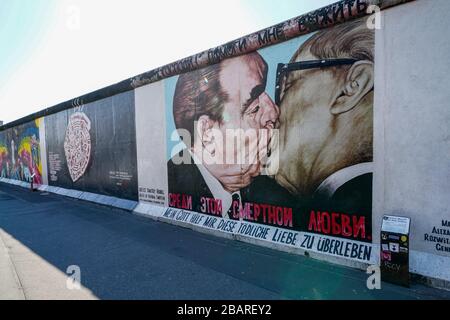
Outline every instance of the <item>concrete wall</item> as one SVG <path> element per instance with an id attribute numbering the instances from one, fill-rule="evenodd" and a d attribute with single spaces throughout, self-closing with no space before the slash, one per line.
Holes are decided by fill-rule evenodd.
<path id="1" fill-rule="evenodd" d="M 450 228 L 442 226 L 443 220 L 450 221 L 450 62 L 450 43 L 448 33 L 450 29 L 450 21 L 442 15 L 450 11 L 450 0 L 418 0 L 382 12 L 383 26 L 376 34 L 375 130 L 374 156 L 376 167 L 374 177 L 374 242 L 379 242 L 379 229 L 383 214 L 393 214 L 411 217 L 411 270 L 420 274 L 443 279 L 450 280 L 450 236 L 440 235 L 440 229 L 450 232 Z M 449 242 L 441 245 L 447 248 L 447 252 L 435 242 L 425 240 L 426 235 L 432 235 Z"/>
<path id="2" fill-rule="evenodd" d="M 450 42 L 446 34 L 450 26 L 450 22 L 441 15 L 450 9 L 450 2 L 446 0 L 418 0 L 381 11 L 382 27 L 375 32 L 375 79 L 374 102 L 363 105 L 373 109 L 373 163 L 362 163 L 364 168 L 373 167 L 373 184 L 369 184 L 368 195 L 373 194 L 366 217 L 367 237 L 348 237 L 307 229 L 307 225 L 299 228 L 286 228 L 254 221 L 233 221 L 221 216 L 211 223 L 211 216 L 192 209 L 168 208 L 171 194 L 184 193 L 170 190 L 187 185 L 197 189 L 200 182 L 171 175 L 167 164 L 177 152 L 173 152 L 178 140 L 172 140 L 175 127 L 173 116 L 173 100 L 180 73 L 189 73 L 201 67 L 218 63 L 217 56 L 230 60 L 230 47 L 217 48 L 206 55 L 200 54 L 148 74 L 131 79 L 119 94 L 95 93 L 88 97 L 91 101 L 76 98 L 75 108 L 60 111 L 40 119 L 39 131 L 43 184 L 40 189 L 80 199 L 127 209 L 136 213 L 199 231 L 299 254 L 307 253 L 312 257 L 363 269 L 379 260 L 380 227 L 383 215 L 388 214 L 411 217 L 411 271 L 433 279 L 450 281 L 450 233 L 450 160 L 450 91 L 448 87 L 450 72 Z M 315 33 L 304 31 L 299 37 L 289 36 L 290 41 L 281 41 L 279 27 L 273 27 L 255 36 L 251 35 L 234 43 L 244 54 L 256 51 L 267 63 L 269 71 L 264 82 L 268 96 L 274 100 L 276 64 L 288 62 L 296 50 Z M 66 146 L 72 144 L 71 150 L 76 150 L 78 143 L 63 141 L 71 124 L 72 136 L 80 136 L 87 153 L 85 159 L 71 165 L 82 169 L 81 179 L 63 185 L 49 179 L 60 165 L 60 159 L 67 158 Z M 288 204 L 284 194 L 276 201 L 279 188 L 266 181 L 254 194 L 260 197 L 255 204 L 273 200 L 273 205 L 290 207 L 295 208 L 298 197 Z M 372 251 L 363 258 L 351 258 L 342 254 L 324 254 L 319 247 L 325 242 Z M 251 50 L 243 45 L 244 40 L 266 39 L 265 47 Z M 286 35 L 293 31 L 299 21 L 310 27 L 308 20 L 304 17 L 284 23 Z M 297 214 L 304 221 L 310 218 L 310 208 Z M 15 128 L 0 131 L 0 141 L 10 141 L 5 136 Z M 315 131 L 321 125 L 320 120 L 312 119 L 309 124 Z M 60 177 L 70 179 L 64 160 Z M 115 159 L 116 164 L 104 172 L 102 163 L 107 163 Z M 360 210 L 352 207 L 346 215 L 353 219 Z M 353 145 L 365 145 L 368 141 L 353 137 Z M 11 181 L 9 176 L 0 180 L 28 187 L 27 183 Z M 61 149 L 57 159 L 49 152 L 56 146 Z M 71 122 L 69 116 L 75 111 L 84 114 Z M 124 191 L 134 193 L 126 200 L 120 198 Z M 313 16 L 322 17 L 328 10 L 318 10 Z M 99 191 L 87 188 L 88 183 L 99 187 Z M 337 143 L 333 155 L 338 155 L 341 145 Z M 287 151 L 293 160 L 300 153 Z M 313 90 L 325 96 L 327 90 Z M 311 247 L 303 247 L 308 240 L 312 240 Z M 299 128 L 302 137 L 309 134 Z M 212 60 L 207 62 L 201 60 L 206 56 Z M 397 0 L 382 2 L 398 4 Z M 369 124 L 366 132 L 371 133 L 372 128 Z M 330 26 L 322 33 L 334 29 Z M 359 7 L 354 5 L 355 15 Z M 377 1 L 363 1 L 369 4 Z M 110 190 L 103 190 L 107 184 Z M 314 138 L 321 136 L 315 132 Z"/>

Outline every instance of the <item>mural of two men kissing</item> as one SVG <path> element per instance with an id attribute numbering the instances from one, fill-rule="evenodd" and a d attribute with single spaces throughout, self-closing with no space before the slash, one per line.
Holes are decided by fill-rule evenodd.
<path id="1" fill-rule="evenodd" d="M 180 75 L 175 86 L 167 87 L 173 94 L 173 104 L 167 106 L 173 114 L 173 120 L 184 147 L 176 150 L 168 161 L 169 206 L 232 219 L 368 242 L 371 241 L 373 131 L 374 49 L 374 31 L 367 28 L 364 20 L 356 20 L 245 55 L 225 60 L 218 64 Z M 169 148 L 173 149 L 173 142 L 169 142 Z"/>

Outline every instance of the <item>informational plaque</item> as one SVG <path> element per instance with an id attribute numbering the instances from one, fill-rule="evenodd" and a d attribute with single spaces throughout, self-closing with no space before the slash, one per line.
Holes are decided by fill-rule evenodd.
<path id="1" fill-rule="evenodd" d="M 410 218 L 405 217 L 393 216 L 389 216 L 387 215 L 383 217 L 382 230 L 382 231 L 400 234 L 409 234 L 410 222 Z"/>
<path id="2" fill-rule="evenodd" d="M 409 287 L 409 244 L 410 222 L 410 218 L 398 216 L 385 215 L 383 218 L 381 230 L 381 242 L 380 259 L 382 280 L 388 282 Z"/>

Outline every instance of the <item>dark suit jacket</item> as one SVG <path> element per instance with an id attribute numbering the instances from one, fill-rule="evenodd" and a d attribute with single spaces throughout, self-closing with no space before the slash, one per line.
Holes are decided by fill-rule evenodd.
<path id="1" fill-rule="evenodd" d="M 168 183 L 169 193 L 188 195 L 192 197 L 192 201 L 193 211 L 200 212 L 201 203 L 200 199 L 203 197 L 213 198 L 213 194 L 208 187 L 202 175 L 194 161 L 189 154 L 189 157 L 191 164 L 183 164 L 175 165 L 171 158 L 168 162 Z M 183 152 L 188 152 L 184 150 L 179 153 L 181 158 Z"/>
<path id="2" fill-rule="evenodd" d="M 350 216 L 365 217 L 366 224 L 365 225 L 367 235 L 372 235 L 372 193 L 373 173 L 366 173 L 346 182 L 340 187 L 335 192 L 330 199 L 324 199 L 319 196 L 314 197 L 312 200 L 312 206 L 318 210 L 341 213 L 345 213 Z M 371 239 L 357 239 L 359 240 L 366 241 Z"/>
<path id="3" fill-rule="evenodd" d="M 336 191 L 331 198 L 326 199 L 316 195 L 302 198 L 292 195 L 285 189 L 276 183 L 276 181 L 266 176 L 259 176 L 246 188 L 241 190 L 242 198 L 246 201 L 254 203 L 275 205 L 276 206 L 288 207 L 293 209 L 293 229 L 300 231 L 308 231 L 309 221 L 311 211 L 326 211 L 330 213 L 343 213 L 350 215 L 364 216 L 366 221 L 366 234 L 371 235 L 372 199 L 372 173 L 368 173 L 357 177 L 345 183 L 339 188 Z M 357 239 L 366 241 L 369 239 Z"/>
<path id="4" fill-rule="evenodd" d="M 259 204 L 265 204 L 283 207 L 293 208 L 293 229 L 300 231 L 308 231 L 308 227 L 311 210 L 344 213 L 352 215 L 365 216 L 367 223 L 366 230 L 367 234 L 371 234 L 372 198 L 372 174 L 370 173 L 355 178 L 347 182 L 337 189 L 331 199 L 326 199 L 316 196 L 301 198 L 292 195 L 285 189 L 276 183 L 276 181 L 266 176 L 257 176 L 249 186 L 240 190 L 242 203 L 244 204 L 248 202 Z M 192 197 L 193 211 L 201 212 L 201 197 L 214 198 L 203 177 L 197 166 L 192 159 L 192 164 L 185 164 L 175 165 L 172 160 L 168 160 L 168 173 L 169 193 L 188 195 Z"/>
<path id="5" fill-rule="evenodd" d="M 176 165 L 171 158 L 168 162 L 168 181 L 169 193 L 187 195 L 192 197 L 193 211 L 201 212 L 201 197 L 214 198 L 212 193 L 205 181 L 200 171 L 189 154 L 189 160 L 191 160 L 191 164 L 184 164 Z M 296 203 L 296 199 L 289 194 L 286 190 L 277 184 L 274 180 L 264 176 L 260 176 L 255 179 L 249 187 L 240 190 L 242 204 L 249 202 L 260 204 L 270 204 L 289 207 L 288 206 Z M 188 152 L 184 150 L 179 153 L 180 158 L 183 156 L 182 152 Z M 230 214 L 229 218 L 233 219 Z M 227 211 L 227 208 L 222 209 Z"/>

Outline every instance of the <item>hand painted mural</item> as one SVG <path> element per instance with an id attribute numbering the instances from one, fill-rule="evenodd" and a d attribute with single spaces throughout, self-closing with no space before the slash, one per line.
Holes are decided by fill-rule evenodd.
<path id="1" fill-rule="evenodd" d="M 390 28 L 386 25 L 380 32 L 380 48 L 389 54 L 379 56 L 380 73 L 391 74 L 392 82 L 379 87 L 377 130 L 385 135 L 378 139 L 377 177 L 374 187 L 374 218 L 372 213 L 374 66 L 374 30 L 368 18 L 355 20 L 371 14 L 370 5 L 377 5 L 381 10 L 410 0 L 343 0 L 331 5 L 126 80 L 108 87 L 65 102 L 1 127 L 0 138 L 0 177 L 28 181 L 33 174 L 35 183 L 47 183 L 52 186 L 140 201 L 136 212 L 234 235 L 238 239 L 256 239 L 295 248 L 375 264 L 379 225 L 383 213 L 393 213 L 412 218 L 411 254 L 415 256 L 413 269 L 424 275 L 450 279 L 448 272 L 434 266 L 446 265 L 449 253 L 449 225 L 446 196 L 448 167 L 445 156 L 434 157 L 436 150 L 447 150 L 448 135 L 445 129 L 447 105 L 436 101 L 432 105 L 441 107 L 438 126 L 434 118 L 431 131 L 423 131 L 422 139 L 411 138 L 400 145 L 397 140 L 404 132 L 426 128 L 419 113 L 414 117 L 398 106 L 415 104 L 421 113 L 427 102 L 407 96 L 411 87 L 422 90 L 404 76 L 410 65 L 418 66 L 428 52 L 422 52 L 414 63 L 403 57 L 403 48 L 412 44 L 427 28 L 418 28 L 402 41 L 411 20 L 404 21 L 406 28 L 399 28 L 395 14 L 390 14 Z M 432 197 L 417 197 L 417 189 L 427 180 L 429 190 L 437 190 Z M 429 81 L 444 78 L 435 76 L 436 69 L 424 67 Z M 412 180 L 401 177 L 413 167 Z M 437 44 L 434 32 L 424 38 Z M 45 121 L 30 121 L 45 116 Z M 396 96 L 399 86 L 404 94 Z M 410 146 L 417 148 L 416 153 L 411 153 Z"/>
<path id="2" fill-rule="evenodd" d="M 169 206 L 230 220 L 253 223 L 308 233 L 317 244 L 322 239 L 320 235 L 343 239 L 327 249 L 336 252 L 344 252 L 348 243 L 359 242 L 360 257 L 370 257 L 370 247 L 363 244 L 371 242 L 373 129 L 374 51 L 374 32 L 367 27 L 364 21 L 354 21 L 252 53 L 225 60 L 220 63 L 166 80 L 166 102 L 169 116 L 174 122 L 167 127 L 167 137 L 173 137 L 172 130 L 177 129 L 180 141 L 169 139 L 168 146 L 170 153 L 168 161 Z"/>
<path id="3" fill-rule="evenodd" d="M 39 130 L 41 119 L 37 120 L 0 132 L 0 177 L 29 182 L 33 181 L 36 184 L 42 184 L 42 169 Z"/>
<path id="4" fill-rule="evenodd" d="M 46 117 L 46 136 L 49 178 L 49 185 L 69 189 L 85 191 L 132 200 L 137 200 L 137 166 L 134 109 L 134 92 L 128 92 Z"/>

